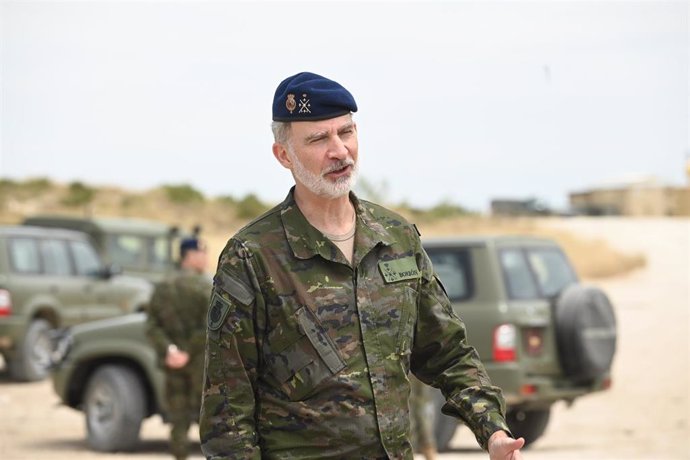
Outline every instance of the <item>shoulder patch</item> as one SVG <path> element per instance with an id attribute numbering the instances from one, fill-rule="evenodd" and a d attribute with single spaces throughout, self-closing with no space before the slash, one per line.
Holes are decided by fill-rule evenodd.
<path id="1" fill-rule="evenodd" d="M 249 305 L 255 298 L 254 292 L 242 282 L 237 279 L 232 277 L 221 270 L 219 270 L 214 277 L 214 284 L 236 300 L 245 305 Z"/>
<path id="2" fill-rule="evenodd" d="M 218 292 L 214 290 L 210 303 L 207 320 L 208 322 L 208 330 L 215 331 L 222 327 L 229 312 L 231 311 L 232 307 L 231 303 L 226 299 L 221 296 Z"/>

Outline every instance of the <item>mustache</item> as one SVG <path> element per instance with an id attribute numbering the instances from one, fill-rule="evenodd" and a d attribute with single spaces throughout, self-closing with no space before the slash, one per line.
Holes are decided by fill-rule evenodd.
<path id="1" fill-rule="evenodd" d="M 354 166 L 355 164 L 354 160 L 351 158 L 345 158 L 347 159 L 337 161 L 331 165 L 324 169 L 323 174 L 327 174 L 344 168 L 348 166 Z"/>

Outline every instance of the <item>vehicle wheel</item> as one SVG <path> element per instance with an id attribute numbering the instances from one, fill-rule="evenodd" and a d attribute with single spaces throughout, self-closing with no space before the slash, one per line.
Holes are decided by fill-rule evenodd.
<path id="1" fill-rule="evenodd" d="M 46 378 L 48 374 L 53 346 L 50 333 L 53 328 L 51 324 L 46 320 L 42 319 L 36 319 L 30 323 L 23 341 L 18 348 L 17 353 L 8 366 L 11 377 L 16 380 L 23 381 L 37 381 Z"/>
<path id="2" fill-rule="evenodd" d="M 146 395 L 142 382 L 136 373 L 128 367 L 117 365 L 107 365 L 98 369 L 88 381 L 84 401 L 84 410 L 86 418 L 87 437 L 89 446 L 95 450 L 105 452 L 130 451 L 138 444 L 141 424 L 145 416 L 146 405 Z"/>
<path id="3" fill-rule="evenodd" d="M 570 285 L 560 294 L 555 306 L 555 315 L 558 350 L 562 367 L 565 374 L 577 383 L 585 384 L 589 383 L 610 369 L 616 349 L 616 321 L 613 308 L 606 294 L 598 288 Z"/>
<path id="4" fill-rule="evenodd" d="M 525 440 L 525 448 L 542 436 L 548 424 L 550 416 L 550 408 L 530 410 L 525 410 L 518 408 L 513 408 L 508 410 L 506 417 L 506 421 L 511 431 L 516 438 L 523 437 Z"/>
<path id="5" fill-rule="evenodd" d="M 440 453 L 449 450 L 449 445 L 455 433 L 458 426 L 458 419 L 442 414 L 441 409 L 445 403 L 445 399 L 440 390 L 434 389 L 432 402 L 433 406 L 433 419 L 434 433 L 437 449 Z"/>

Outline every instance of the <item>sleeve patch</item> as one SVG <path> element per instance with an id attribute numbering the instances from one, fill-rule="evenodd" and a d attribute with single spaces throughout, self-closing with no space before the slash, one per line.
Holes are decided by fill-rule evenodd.
<path id="1" fill-rule="evenodd" d="M 250 305 L 254 300 L 255 296 L 252 290 L 242 282 L 228 275 L 222 271 L 218 271 L 214 279 L 216 285 L 232 297 L 244 305 Z"/>
<path id="2" fill-rule="evenodd" d="M 208 312 L 208 330 L 215 331 L 222 327 L 229 312 L 233 309 L 231 303 L 226 299 L 221 296 L 218 292 L 214 290 L 211 300 Z"/>

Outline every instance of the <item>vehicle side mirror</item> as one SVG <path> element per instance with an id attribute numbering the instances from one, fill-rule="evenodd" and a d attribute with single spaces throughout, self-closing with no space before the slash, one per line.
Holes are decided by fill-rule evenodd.
<path id="1" fill-rule="evenodd" d="M 123 270 L 119 265 L 113 263 L 106 265 L 99 271 L 98 276 L 103 279 L 109 279 L 114 276 L 122 274 Z"/>

